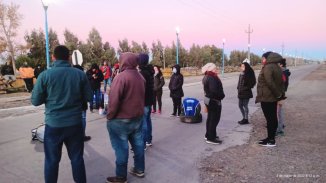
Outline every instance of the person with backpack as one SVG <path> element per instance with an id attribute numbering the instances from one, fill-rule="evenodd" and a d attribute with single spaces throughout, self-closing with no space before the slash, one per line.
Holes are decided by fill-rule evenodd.
<path id="1" fill-rule="evenodd" d="M 286 100 L 280 100 L 279 102 L 278 100 L 277 110 L 278 122 L 278 126 L 276 134 L 278 136 L 283 136 L 284 134 L 284 101 Z M 282 78 L 284 86 L 284 92 L 286 92 L 288 88 L 289 82 L 289 77 L 291 74 L 291 72 L 286 67 L 286 59 L 282 59 L 279 65 L 281 67 L 282 71 Z"/>
<path id="2" fill-rule="evenodd" d="M 248 124 L 249 124 L 248 118 L 249 112 L 248 104 L 251 97 L 252 99 L 253 97 L 252 88 L 254 87 L 256 83 L 256 79 L 254 71 L 251 67 L 247 62 L 243 62 L 240 67 L 241 71 L 240 76 L 239 74 L 238 86 L 237 84 L 239 103 L 239 107 L 242 114 L 243 119 L 240 121 L 237 122 L 241 125 Z"/>

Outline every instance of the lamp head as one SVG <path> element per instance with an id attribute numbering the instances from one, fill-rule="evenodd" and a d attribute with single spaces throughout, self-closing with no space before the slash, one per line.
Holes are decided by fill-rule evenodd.
<path id="1" fill-rule="evenodd" d="M 180 29 L 178 25 L 176 28 L 176 34 L 179 34 L 180 33 Z"/>

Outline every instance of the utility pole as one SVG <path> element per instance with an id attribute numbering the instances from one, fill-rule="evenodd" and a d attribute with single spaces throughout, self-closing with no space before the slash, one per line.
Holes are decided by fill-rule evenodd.
<path id="1" fill-rule="evenodd" d="M 253 29 L 250 28 L 250 24 L 249 23 L 248 31 L 244 31 L 248 34 L 248 57 L 247 55 L 249 62 L 250 65 L 250 45 L 251 47 L 250 42 L 250 34 L 253 33 Z"/>

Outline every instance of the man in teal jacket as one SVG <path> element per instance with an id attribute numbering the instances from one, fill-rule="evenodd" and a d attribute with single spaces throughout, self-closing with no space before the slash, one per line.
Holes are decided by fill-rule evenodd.
<path id="1" fill-rule="evenodd" d="M 86 176 L 83 156 L 84 146 L 84 134 L 82 124 L 82 103 L 92 100 L 91 89 L 88 80 L 84 72 L 72 67 L 68 61 L 69 59 L 69 51 L 67 47 L 59 45 L 54 50 L 54 54 L 52 57 L 53 63 L 52 68 L 41 73 L 38 78 L 32 93 L 31 101 L 33 105 L 37 106 L 45 104 L 45 132 L 44 139 L 45 167 L 44 171 L 45 177 L 45 182 L 48 183 L 57 182 L 58 176 L 59 163 L 61 158 L 62 147 L 63 143 L 66 145 L 69 157 L 71 161 L 73 177 L 74 181 L 78 183 L 82 183 L 86 182 Z"/>

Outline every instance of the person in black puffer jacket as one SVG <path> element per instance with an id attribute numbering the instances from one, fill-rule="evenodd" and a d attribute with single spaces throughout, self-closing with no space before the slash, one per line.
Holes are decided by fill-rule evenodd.
<path id="1" fill-rule="evenodd" d="M 238 89 L 239 107 L 243 117 L 244 118 L 240 121 L 237 122 L 242 125 L 247 124 L 249 124 L 248 118 L 249 110 L 248 105 L 250 98 L 253 98 L 252 89 L 255 85 L 256 83 L 256 79 L 255 74 L 253 70 L 250 65 L 246 62 L 243 62 L 240 67 L 241 71 L 239 77 L 237 89 Z"/>
<path id="2" fill-rule="evenodd" d="M 216 65 L 212 63 L 207 63 L 202 69 L 202 73 L 206 74 L 205 75 L 202 81 L 205 94 L 205 98 L 204 102 L 207 109 L 208 113 L 206 124 L 206 133 L 205 135 L 206 143 L 213 144 L 221 144 L 222 142 L 219 138 L 216 133 L 216 128 L 220 120 L 221 113 L 222 107 L 221 100 L 224 99 L 225 95 L 223 89 L 222 83 L 220 79 L 217 74 L 218 72 Z"/>
<path id="3" fill-rule="evenodd" d="M 173 101 L 173 113 L 170 115 L 179 117 L 181 113 L 181 100 L 184 95 L 183 88 L 182 90 L 183 82 L 183 76 L 180 71 L 180 66 L 178 65 L 176 65 L 172 67 L 172 71 L 173 73 L 171 77 L 169 85 L 170 95 Z"/>
<path id="4" fill-rule="evenodd" d="M 159 66 L 155 65 L 154 68 L 155 73 L 154 74 L 154 100 L 152 113 L 156 113 L 156 100 L 158 104 L 158 113 L 161 114 L 162 104 L 162 99 L 163 89 L 162 89 L 165 83 L 164 78 Z"/>
<path id="5" fill-rule="evenodd" d="M 102 72 L 99 68 L 99 66 L 95 63 L 93 63 L 91 67 L 86 73 L 87 76 L 93 92 L 93 95 L 95 95 L 95 105 L 96 109 L 99 109 L 100 105 L 100 101 L 101 95 L 100 91 L 101 83 L 102 82 L 104 78 Z M 90 111 L 93 112 L 93 100 L 91 100 L 90 105 Z"/>

